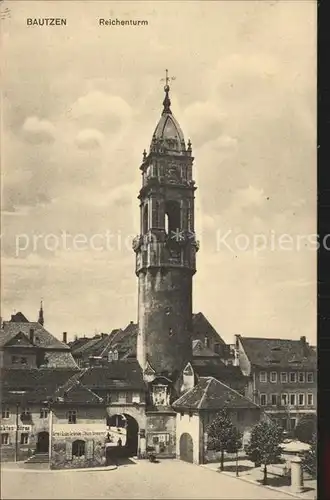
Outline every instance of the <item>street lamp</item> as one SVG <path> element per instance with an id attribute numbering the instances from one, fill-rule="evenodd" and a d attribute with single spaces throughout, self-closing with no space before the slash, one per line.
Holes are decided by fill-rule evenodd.
<path id="1" fill-rule="evenodd" d="M 48 457 L 49 467 L 51 467 L 52 448 L 53 436 L 52 437 L 53 431 L 53 412 L 52 405 L 54 401 L 51 397 L 48 397 L 46 401 L 43 402 L 46 406 L 48 409 L 48 425 L 49 429 L 48 452 Z"/>
<path id="2" fill-rule="evenodd" d="M 16 420 L 15 439 L 15 462 L 19 461 L 18 460 L 18 430 L 19 424 L 18 426 L 19 418 L 19 408 L 21 404 L 21 400 L 20 402 L 16 402 Z M 21 396 L 27 392 L 25 391 L 7 391 L 11 394 L 19 395 Z"/>

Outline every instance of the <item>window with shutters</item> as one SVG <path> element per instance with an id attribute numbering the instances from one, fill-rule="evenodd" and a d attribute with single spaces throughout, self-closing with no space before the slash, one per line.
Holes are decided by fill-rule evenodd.
<path id="1" fill-rule="evenodd" d="M 40 418 L 42 419 L 46 419 L 48 416 L 48 408 L 41 408 L 40 411 Z"/>
<path id="2" fill-rule="evenodd" d="M 263 393 L 264 394 L 260 394 L 260 404 L 261 406 L 265 406 L 267 403 L 267 395 Z"/>
<path id="3" fill-rule="evenodd" d="M 296 404 L 296 394 L 290 394 L 289 397 L 289 402 L 290 406 L 295 406 Z"/>
<path id="4" fill-rule="evenodd" d="M 10 411 L 8 407 L 7 408 L 3 408 L 2 411 L 2 419 L 9 419 L 10 417 Z"/>
<path id="5" fill-rule="evenodd" d="M 309 393 L 308 395 L 307 393 L 307 405 L 309 406 L 313 406 L 313 394 Z"/>
<path id="6" fill-rule="evenodd" d="M 70 424 L 76 424 L 77 420 L 77 411 L 75 410 L 69 410 L 67 414 L 68 422 Z"/>
<path id="7" fill-rule="evenodd" d="M 27 445 L 29 442 L 29 434 L 27 433 L 23 433 L 21 434 L 20 443 L 22 445 Z"/>
<path id="8" fill-rule="evenodd" d="M 300 406 L 304 406 L 305 404 L 305 395 L 304 393 L 300 393 L 298 396 L 298 405 Z"/>
<path id="9" fill-rule="evenodd" d="M 77 440 L 72 443 L 72 456 L 75 456 L 80 457 L 84 455 L 85 455 L 85 441 L 81 440 Z"/>
<path id="10" fill-rule="evenodd" d="M 278 395 L 276 394 L 271 394 L 271 404 L 272 406 L 276 406 L 277 404 L 278 399 Z"/>

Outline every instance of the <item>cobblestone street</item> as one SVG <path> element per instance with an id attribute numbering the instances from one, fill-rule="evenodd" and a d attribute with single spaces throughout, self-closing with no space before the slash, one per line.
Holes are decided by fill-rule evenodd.
<path id="1" fill-rule="evenodd" d="M 225 499 L 264 500 L 268 499 L 281 500 L 293 498 L 285 494 L 252 484 L 243 481 L 220 473 L 180 461 L 172 460 L 165 460 L 157 464 L 153 464 L 147 461 L 122 465 L 116 470 L 65 471 L 29 470 L 15 467 L 15 464 L 5 464 L 2 469 L 1 496 L 2 500 L 21 499 L 85 499 L 89 498 L 128 499 Z"/>

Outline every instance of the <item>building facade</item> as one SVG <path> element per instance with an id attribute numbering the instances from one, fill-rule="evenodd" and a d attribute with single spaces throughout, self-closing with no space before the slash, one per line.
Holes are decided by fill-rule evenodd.
<path id="1" fill-rule="evenodd" d="M 247 378 L 246 395 L 259 405 L 287 431 L 292 431 L 301 417 L 307 414 L 316 414 L 317 382 L 317 360 L 315 350 L 310 347 L 304 336 L 299 340 L 252 338 L 238 335 L 236 339 L 236 347 L 241 370 Z"/>
<path id="2" fill-rule="evenodd" d="M 202 377 L 194 387 L 183 394 L 173 405 L 177 412 L 177 432 L 176 455 L 180 459 L 198 464 L 214 461 L 218 461 L 218 453 L 208 450 L 208 441 L 207 428 L 216 416 L 218 411 L 225 407 L 232 422 L 239 430 L 242 434 L 242 448 L 248 442 L 250 435 L 251 428 L 262 419 L 267 418 L 261 407 L 224 384 L 212 377 Z"/>

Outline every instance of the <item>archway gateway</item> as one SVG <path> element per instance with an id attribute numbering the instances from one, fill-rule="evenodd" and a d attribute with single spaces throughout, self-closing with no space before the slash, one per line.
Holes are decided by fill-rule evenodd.
<path id="1" fill-rule="evenodd" d="M 39 453 L 48 453 L 49 449 L 49 432 L 43 431 L 38 433 L 37 438 L 36 452 Z"/>
<path id="2" fill-rule="evenodd" d="M 193 463 L 193 440 L 190 434 L 186 433 L 183 433 L 180 438 L 180 459 L 187 462 L 192 463 Z"/>
<path id="3" fill-rule="evenodd" d="M 127 457 L 137 456 L 138 452 L 138 438 L 139 426 L 135 418 L 127 414 L 115 414 L 107 417 L 108 432 L 107 437 L 108 444 L 107 449 L 107 455 L 111 456 L 112 455 Z"/>

